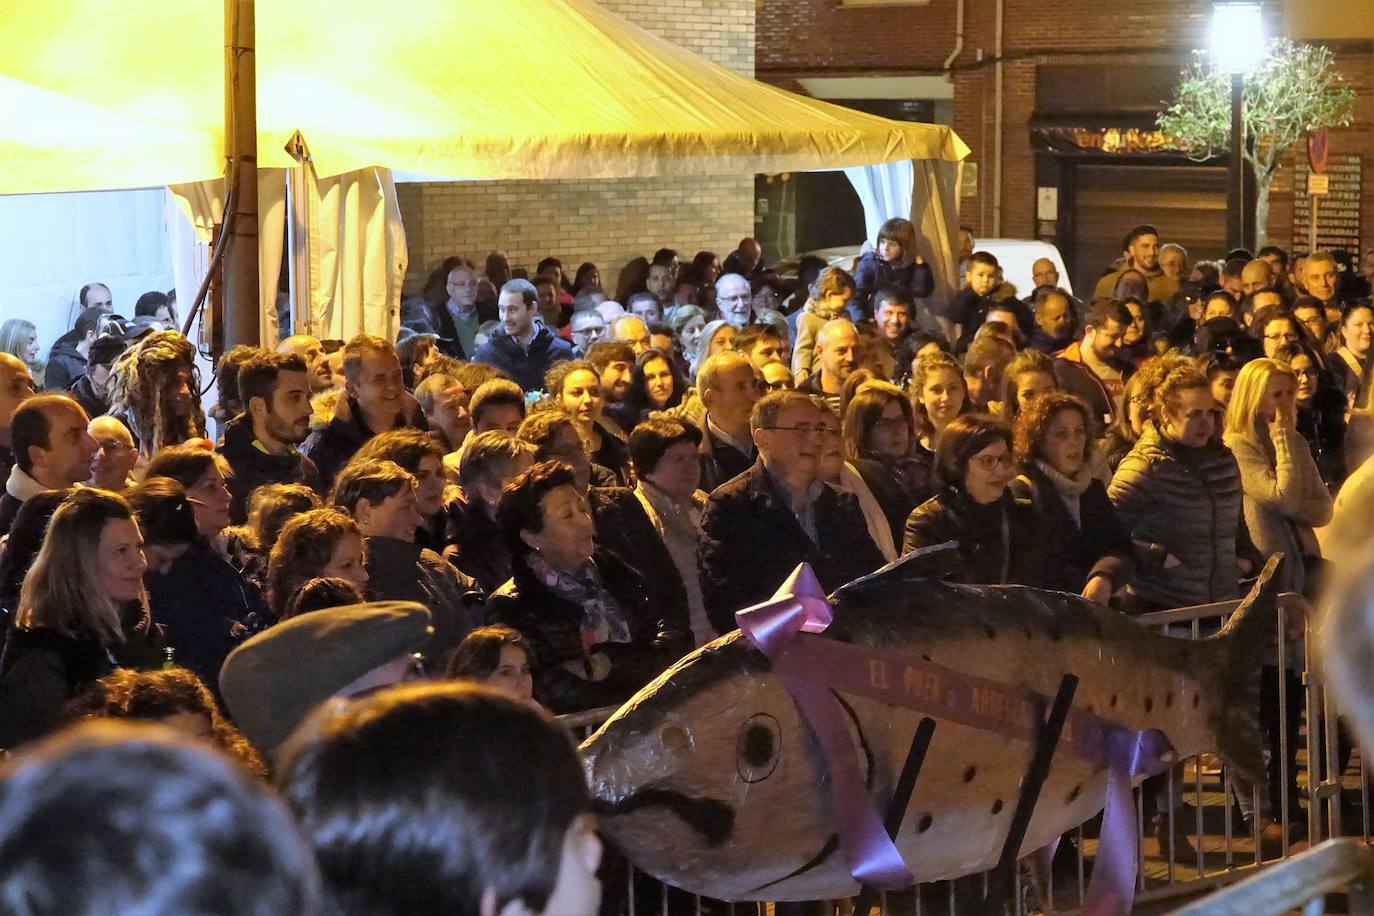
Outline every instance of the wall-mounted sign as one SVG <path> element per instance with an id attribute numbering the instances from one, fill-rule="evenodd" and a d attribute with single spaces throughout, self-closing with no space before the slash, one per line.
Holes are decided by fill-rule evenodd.
<path id="1" fill-rule="evenodd" d="M 1362 154 L 1330 154 L 1325 175 L 1315 175 L 1305 157 L 1299 156 L 1295 162 L 1293 248 L 1297 252 L 1307 253 L 1313 195 L 1308 194 L 1310 187 L 1320 188 L 1325 178 L 1326 193 L 1318 197 L 1317 230 L 1317 249 L 1344 249 L 1353 253 L 1361 250 L 1361 220 L 1360 207 L 1362 183 Z M 1318 180 L 1315 186 L 1308 184 L 1314 178 Z"/>

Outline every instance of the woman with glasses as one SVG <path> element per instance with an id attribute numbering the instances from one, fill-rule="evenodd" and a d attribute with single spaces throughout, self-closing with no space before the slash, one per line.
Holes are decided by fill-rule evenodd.
<path id="1" fill-rule="evenodd" d="M 842 425 L 842 451 L 844 459 L 856 469 L 881 507 L 888 521 L 894 544 L 902 539 L 906 520 L 912 510 L 932 494 L 930 465 L 913 457 L 915 438 L 913 410 L 901 390 L 894 385 L 877 380 L 866 370 L 857 370 L 845 387 L 854 393 L 847 399 Z"/>
<path id="2" fill-rule="evenodd" d="M 913 511 L 906 521 L 903 554 L 951 541 L 958 541 L 957 560 L 937 555 L 931 558 L 932 570 L 953 567 L 952 581 L 972 584 L 1008 584 L 1029 582 L 1038 564 L 1038 535 L 1029 508 L 1013 499 L 1008 487 L 1014 473 L 1013 432 L 1005 423 L 990 416 L 971 414 L 956 418 L 945 428 L 936 453 L 936 471 L 941 490 Z"/>
<path id="3" fill-rule="evenodd" d="M 1263 350 L 1264 357 L 1272 359 L 1277 351 L 1285 345 L 1296 344 L 1303 339 L 1303 332 L 1297 320 L 1281 307 L 1271 306 L 1260 310 L 1255 315 L 1251 327 L 1252 331 L 1259 337 Z"/>
<path id="4" fill-rule="evenodd" d="M 1207 377 L 1192 365 L 1175 366 L 1155 389 L 1152 406 L 1153 418 L 1130 453 L 1122 460 L 1107 490 L 1115 509 L 1136 543 L 1137 570 L 1126 595 L 1128 609 L 1141 612 L 1236 599 L 1240 574 L 1252 574 L 1261 559 L 1243 534 L 1240 474 L 1234 455 L 1217 437 L 1218 406 Z"/>
<path id="5" fill-rule="evenodd" d="M 736 349 L 735 344 L 738 329 L 722 319 L 717 319 L 707 323 L 699 334 L 695 357 L 692 362 L 692 372 L 694 376 L 711 356 L 723 351 Z"/>
<path id="6" fill-rule="evenodd" d="M 1093 477 L 1089 464 L 1092 447 L 1090 436 L 1091 420 L 1088 407 L 1075 396 L 1055 391 L 1038 397 L 1018 416 L 1014 429 L 1015 454 L 1022 473 L 1010 484 L 1013 495 L 1032 506 L 1038 536 L 1045 545 L 1045 557 L 1029 584 L 1058 591 L 1074 592 L 1103 605 L 1130 580 L 1132 547 L 1130 535 L 1117 517 L 1103 483 Z"/>
<path id="7" fill-rule="evenodd" d="M 1297 378 L 1297 430 L 1306 442 L 1327 487 L 1334 493 L 1347 478 L 1347 465 L 1344 454 L 1346 429 L 1344 396 L 1323 368 L 1316 350 L 1307 342 L 1284 344 L 1275 351 L 1274 359 L 1289 366 Z"/>

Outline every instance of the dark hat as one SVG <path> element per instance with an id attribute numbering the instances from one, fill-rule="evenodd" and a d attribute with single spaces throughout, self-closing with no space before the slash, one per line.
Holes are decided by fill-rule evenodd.
<path id="1" fill-rule="evenodd" d="M 345 606 L 310 612 L 287 620 L 249 639 L 229 655 L 220 670 L 219 683 L 226 707 L 246 738 L 261 752 L 268 755 L 281 744 L 315 707 L 370 671 L 421 647 L 429 639 L 431 616 L 425 606 L 412 602 L 388 601 Z"/>
<path id="2" fill-rule="evenodd" d="M 151 315 L 138 315 L 125 324 L 124 339 L 128 344 L 138 341 L 152 333 L 164 330 L 164 325 Z"/>

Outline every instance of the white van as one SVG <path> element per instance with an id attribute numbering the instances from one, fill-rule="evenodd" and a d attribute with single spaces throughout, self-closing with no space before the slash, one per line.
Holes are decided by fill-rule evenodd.
<path id="1" fill-rule="evenodd" d="M 1018 298 L 1028 298 L 1036 287 L 1032 278 L 1032 266 L 1037 259 L 1046 258 L 1054 263 L 1059 273 L 1059 286 L 1072 294 L 1071 279 L 1061 254 L 1054 244 L 1036 240 L 1008 239 L 983 239 L 979 238 L 974 250 L 990 252 L 1003 268 L 1004 278 L 1015 286 Z M 855 245 L 817 250 L 805 253 L 823 258 L 832 266 L 840 266 L 851 272 L 862 252 L 862 246 Z M 776 266 L 781 275 L 795 277 L 800 254 L 782 262 Z M 962 276 L 956 282 L 962 286 Z"/>

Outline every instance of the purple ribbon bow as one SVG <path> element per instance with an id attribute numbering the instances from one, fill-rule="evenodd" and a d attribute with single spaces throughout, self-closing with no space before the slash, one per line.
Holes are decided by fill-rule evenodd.
<path id="1" fill-rule="evenodd" d="M 869 797 L 859 770 L 856 753 L 839 704 L 825 686 L 783 675 L 788 688 L 818 742 L 831 778 L 831 807 L 837 823 L 837 833 L 852 874 L 860 883 L 886 890 L 898 890 L 911 886 L 915 880 L 885 829 Z M 745 635 L 775 666 L 785 657 L 796 635 L 802 632 L 821 633 L 833 622 L 832 609 L 812 569 L 806 564 L 800 564 L 769 601 L 737 612 L 736 619 Z"/>

